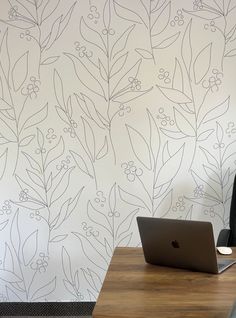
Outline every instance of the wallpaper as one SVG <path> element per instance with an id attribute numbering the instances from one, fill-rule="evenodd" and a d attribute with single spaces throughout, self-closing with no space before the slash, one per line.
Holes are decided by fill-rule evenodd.
<path id="1" fill-rule="evenodd" d="M 24 302 L 31 301 L 96 301 L 115 246 L 141 246 L 136 221 L 137 216 L 160 217 L 211 221 L 216 239 L 221 228 L 227 228 L 233 180 L 236 168 L 236 92 L 235 88 L 236 70 L 236 0 L 197 0 L 191 1 L 161 0 L 1 0 L 0 7 L 0 268 L 0 301 Z"/>

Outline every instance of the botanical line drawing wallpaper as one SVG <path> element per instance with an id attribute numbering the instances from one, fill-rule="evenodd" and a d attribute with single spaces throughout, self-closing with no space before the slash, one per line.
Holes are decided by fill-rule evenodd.
<path id="1" fill-rule="evenodd" d="M 158 0 L 1 0 L 0 7 L 0 251 L 0 301 L 26 302 L 31 301 L 96 301 L 112 255 L 116 246 L 141 246 L 136 223 L 137 215 L 211 221 L 216 239 L 220 229 L 228 227 L 233 177 L 236 171 L 236 132 L 235 111 L 236 95 L 234 86 L 236 75 L 236 0 L 196 0 L 192 1 Z"/>

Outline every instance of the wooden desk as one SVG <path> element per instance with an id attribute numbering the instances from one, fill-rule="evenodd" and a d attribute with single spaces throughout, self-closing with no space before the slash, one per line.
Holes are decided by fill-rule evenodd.
<path id="1" fill-rule="evenodd" d="M 236 301 L 236 264 L 231 267 L 220 275 L 196 272 L 179 269 L 151 265 L 145 263 L 142 250 L 141 248 L 117 248 L 112 259 L 101 291 L 96 304 L 93 314 L 93 318 L 141 318 L 183 318 L 187 317 L 196 318 L 218 318 L 227 317 L 235 299 Z M 236 248 L 234 248 L 231 258 L 236 258 Z"/>

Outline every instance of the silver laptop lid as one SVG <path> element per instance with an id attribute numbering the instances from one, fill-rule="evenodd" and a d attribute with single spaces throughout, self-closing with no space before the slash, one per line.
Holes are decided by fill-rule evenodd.
<path id="1" fill-rule="evenodd" d="M 146 262 L 153 264 L 187 269 L 212 273 L 218 273 L 218 269 L 215 245 L 214 240 L 212 224 L 209 222 L 198 221 L 180 220 L 142 217 L 137 217 L 138 224 L 142 245 Z"/>

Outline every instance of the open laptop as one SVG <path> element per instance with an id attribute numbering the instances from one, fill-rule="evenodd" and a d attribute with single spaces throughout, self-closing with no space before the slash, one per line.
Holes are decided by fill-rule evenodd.
<path id="1" fill-rule="evenodd" d="M 217 259 L 216 250 L 214 240 L 212 224 L 209 222 L 198 221 L 180 220 L 145 217 L 137 217 L 137 221 L 139 230 L 145 259 L 147 263 L 172 267 L 183 268 L 198 271 L 218 274 L 220 273 L 230 266 L 236 263 L 236 259 L 229 259 L 228 257 Z"/>

